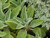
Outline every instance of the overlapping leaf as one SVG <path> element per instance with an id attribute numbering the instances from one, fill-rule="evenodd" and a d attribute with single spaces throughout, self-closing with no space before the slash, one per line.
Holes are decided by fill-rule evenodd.
<path id="1" fill-rule="evenodd" d="M 34 28 L 35 27 L 36 27 L 42 24 L 43 22 L 43 20 L 36 19 L 38 20 L 34 20 L 30 23 L 30 27 Z"/>
<path id="2" fill-rule="evenodd" d="M 16 17 L 19 13 L 21 9 L 21 7 L 19 6 L 17 7 L 12 10 L 11 17 L 12 18 Z"/>
<path id="3" fill-rule="evenodd" d="M 27 31 L 25 30 L 20 30 L 18 33 L 16 38 L 26 38 L 27 34 Z M 21 34 L 22 34 L 22 35 L 21 36 Z"/>

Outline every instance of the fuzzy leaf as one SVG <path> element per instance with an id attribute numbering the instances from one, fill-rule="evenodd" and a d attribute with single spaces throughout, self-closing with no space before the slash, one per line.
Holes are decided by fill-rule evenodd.
<path id="1" fill-rule="evenodd" d="M 6 25 L 4 25 L 3 21 L 0 20 L 0 29 L 4 29 L 3 28 L 8 26 Z"/>
<path id="2" fill-rule="evenodd" d="M 2 4 L 1 0 L 0 1 L 0 19 L 3 19 L 4 15 L 2 9 Z"/>
<path id="3" fill-rule="evenodd" d="M 0 32 L 0 37 L 2 37 L 6 35 L 6 33 L 1 31 Z"/>
<path id="4" fill-rule="evenodd" d="M 13 19 L 17 20 L 16 21 L 22 24 L 26 22 L 25 21 L 18 17 L 17 17 Z"/>
<path id="5" fill-rule="evenodd" d="M 45 35 L 46 31 L 46 28 L 36 28 L 32 31 L 36 34 L 36 38 L 41 38 L 39 37 L 44 38 L 46 34 Z"/>
<path id="6" fill-rule="evenodd" d="M 4 22 L 9 25 L 10 28 L 15 29 L 20 29 L 24 27 L 24 26 L 20 24 L 14 19 L 11 19 Z"/>
<path id="7" fill-rule="evenodd" d="M 43 20 L 36 19 L 38 20 L 34 20 L 30 23 L 30 27 L 34 28 L 35 27 L 36 27 L 42 24 L 43 22 Z"/>
<path id="8" fill-rule="evenodd" d="M 24 6 L 22 10 L 21 17 L 22 19 L 26 20 L 27 18 L 26 6 Z"/>
<path id="9" fill-rule="evenodd" d="M 27 34 L 27 31 L 25 30 L 20 30 L 18 33 L 16 38 L 26 38 Z M 21 34 L 22 34 L 22 35 L 21 36 Z"/>
<path id="10" fill-rule="evenodd" d="M 28 33 L 27 38 L 34 38 L 34 36 L 29 34 Z"/>
<path id="11" fill-rule="evenodd" d="M 12 18 L 16 17 L 19 13 L 21 9 L 21 7 L 19 6 L 17 7 L 12 10 L 11 17 Z"/>
<path id="12" fill-rule="evenodd" d="M 5 29 L 4 32 L 8 33 L 4 36 L 1 38 L 14 38 L 10 33 L 9 29 Z"/>
<path id="13" fill-rule="evenodd" d="M 7 8 L 9 8 L 10 4 L 11 3 L 6 3 L 4 4 L 3 5 L 3 10 Z"/>
<path id="14" fill-rule="evenodd" d="M 11 19 L 10 18 L 11 14 L 11 9 L 9 9 L 6 14 L 5 16 L 5 20 Z"/>
<path id="15" fill-rule="evenodd" d="M 27 13 L 28 17 L 33 17 L 34 13 L 34 6 L 30 6 L 29 8 L 28 6 Z"/>

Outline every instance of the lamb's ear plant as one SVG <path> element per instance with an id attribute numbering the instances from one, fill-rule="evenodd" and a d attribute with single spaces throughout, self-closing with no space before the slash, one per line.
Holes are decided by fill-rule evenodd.
<path id="1" fill-rule="evenodd" d="M 33 17 L 34 16 L 34 6 L 33 5 L 29 7 L 27 9 L 26 6 L 23 7 L 20 17 L 16 17 L 16 15 L 18 15 L 18 13 L 19 11 L 17 11 L 16 7 L 15 10 L 11 13 L 12 14 L 11 17 L 12 19 L 8 19 L 7 21 L 4 22 L 13 30 L 16 30 L 16 29 L 20 31 L 17 32 L 17 35 L 16 38 L 35 38 L 38 37 L 38 38 L 43 38 L 45 35 L 43 35 L 43 32 L 45 34 L 45 31 L 44 30 L 42 31 L 42 28 L 36 28 L 37 26 L 41 25 L 43 23 L 43 20 L 40 20 L 40 19 L 35 19 Z M 28 34 L 28 32 L 29 30 L 32 30 L 32 32 L 34 32 L 35 33 L 35 36 L 31 35 L 31 34 Z M 19 7 L 19 9 L 21 8 Z M 17 13 L 15 13 L 16 11 Z M 34 30 L 33 28 L 35 28 Z M 40 33 L 38 33 L 39 31 Z M 12 17 L 12 16 L 14 16 Z M 38 30 L 36 31 L 36 30 Z M 41 32 L 42 31 L 42 32 Z M 36 32 L 37 32 L 37 33 Z"/>
<path id="2" fill-rule="evenodd" d="M 5 21 L 9 19 L 12 19 L 13 17 L 16 17 L 19 14 L 19 12 L 21 10 L 21 7 L 19 6 L 18 7 L 14 8 L 13 12 L 11 11 L 11 9 L 8 9 L 8 11 L 6 12 L 6 14 L 3 13 L 3 9 L 2 9 L 3 7 L 2 6 L 4 5 L 2 3 L 1 0 L 0 0 L 0 37 L 2 37 L 2 38 L 15 38 L 10 34 L 11 33 L 9 29 L 9 26 L 5 24 Z M 15 15 L 12 17 L 13 14 Z M 16 10 L 18 11 L 16 12 Z M 15 14 L 13 12 L 15 12 Z M 18 9 L 18 10 L 17 9 Z"/>

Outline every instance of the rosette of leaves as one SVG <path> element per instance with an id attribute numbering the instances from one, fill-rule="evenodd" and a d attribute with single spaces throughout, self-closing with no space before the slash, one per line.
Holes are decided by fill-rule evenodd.
<path id="1" fill-rule="evenodd" d="M 42 27 L 46 27 L 48 31 L 50 28 L 50 0 L 36 0 L 35 7 L 35 18 L 38 18 L 44 21 L 44 24 L 43 22 Z"/>
<path id="2" fill-rule="evenodd" d="M 20 30 L 17 32 L 17 36 L 15 38 L 36 38 L 36 36 L 33 36 L 34 35 L 28 34 L 28 30 L 32 30 L 33 33 L 35 30 L 32 30 L 34 28 L 42 24 L 43 23 L 43 20 L 37 19 L 35 20 L 33 19 L 33 15 L 34 15 L 34 6 L 33 5 L 29 7 L 26 9 L 26 6 L 23 7 L 20 17 L 17 17 L 15 15 L 18 15 L 15 13 L 15 11 L 17 12 L 17 10 L 15 10 L 12 12 L 12 14 L 11 14 L 11 19 L 8 19 L 7 21 L 4 22 L 13 30 Z M 45 35 L 45 32 L 44 31 L 42 31 L 42 28 L 38 28 L 37 31 L 39 31 L 40 33 L 39 35 L 36 33 L 36 35 L 38 35 L 37 37 L 43 38 L 45 36 L 42 34 L 44 32 Z M 39 30 L 40 29 L 40 30 Z M 42 31 L 42 32 L 41 31 Z"/>
<path id="3" fill-rule="evenodd" d="M 3 7 L 1 0 L 0 1 L 0 37 L 5 38 L 15 38 L 11 35 L 10 31 L 9 26 L 5 24 L 5 21 L 12 18 L 17 16 L 18 15 L 20 10 L 21 10 L 21 7 L 19 6 L 13 9 L 15 10 L 11 11 L 11 9 L 7 9 L 9 10 L 5 13 L 7 14 L 4 14 L 3 9 L 2 5 Z M 13 13 L 14 11 L 15 13 L 16 14 Z M 12 14 L 13 16 L 13 17 L 11 16 Z M 16 11 L 17 9 L 17 13 Z M 15 15 L 13 15 L 13 14 L 14 14 Z"/>

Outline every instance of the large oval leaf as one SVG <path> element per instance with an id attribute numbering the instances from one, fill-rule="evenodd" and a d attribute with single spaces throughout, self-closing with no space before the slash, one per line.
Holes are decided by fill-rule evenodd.
<path id="1" fill-rule="evenodd" d="M 36 20 L 32 20 L 31 24 L 30 22 L 30 27 L 32 27 L 33 28 L 38 26 L 42 24 L 43 22 L 43 20 L 38 19 Z"/>
<path id="2" fill-rule="evenodd" d="M 16 17 L 19 13 L 21 9 L 21 7 L 19 6 L 17 7 L 12 10 L 11 17 L 12 18 Z"/>
<path id="3" fill-rule="evenodd" d="M 26 38 L 27 34 L 27 31 L 25 30 L 20 30 L 18 33 L 16 38 Z M 22 34 L 22 35 L 21 36 L 21 34 Z"/>
<path id="4" fill-rule="evenodd" d="M 24 27 L 24 26 L 19 23 L 14 19 L 11 19 L 4 22 L 9 25 L 10 28 L 15 29 L 20 29 Z"/>
<path id="5" fill-rule="evenodd" d="M 11 9 L 9 9 L 6 14 L 5 16 L 5 20 L 11 19 L 10 18 L 11 14 Z"/>
<path id="6" fill-rule="evenodd" d="M 28 6 L 27 13 L 28 18 L 29 17 L 33 17 L 34 13 L 34 6 L 30 6 L 29 8 Z"/>
<path id="7" fill-rule="evenodd" d="M 1 31 L 0 32 L 0 37 L 2 37 L 6 35 L 6 33 Z"/>
<path id="8" fill-rule="evenodd" d="M 26 6 L 24 6 L 22 10 L 21 17 L 22 19 L 26 20 L 27 18 Z"/>
<path id="9" fill-rule="evenodd" d="M 46 28 L 44 27 L 42 28 L 37 28 L 33 29 L 33 31 L 36 35 L 36 38 L 44 38 L 46 34 Z"/>

